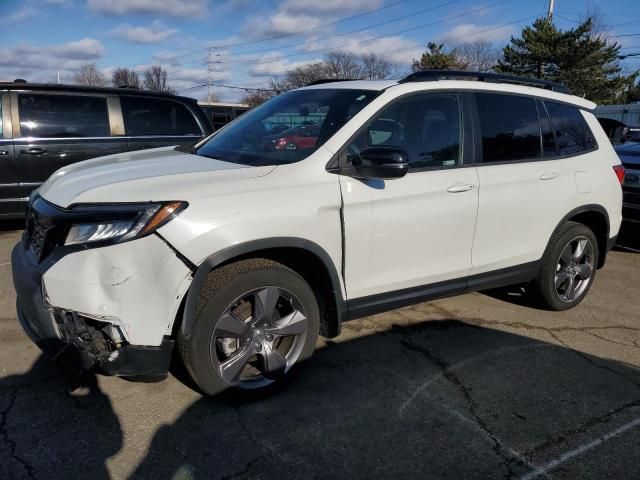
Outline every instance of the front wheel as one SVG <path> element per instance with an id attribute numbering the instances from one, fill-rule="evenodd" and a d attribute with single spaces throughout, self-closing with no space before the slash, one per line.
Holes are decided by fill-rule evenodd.
<path id="1" fill-rule="evenodd" d="M 538 292 L 545 306 L 553 310 L 565 310 L 573 307 L 583 300 L 591 286 L 595 277 L 598 255 L 598 246 L 596 238 L 591 229 L 582 224 L 574 222 L 568 222 L 554 234 L 543 257 L 540 271 L 536 284 Z"/>
<path id="2" fill-rule="evenodd" d="M 212 272 L 205 283 L 200 294 L 192 335 L 181 335 L 179 344 L 183 360 L 194 381 L 206 393 L 212 395 L 228 389 L 261 391 L 280 383 L 297 363 L 310 357 L 314 350 L 319 331 L 319 311 L 314 293 L 301 276 L 283 265 L 266 259 L 250 259 L 227 265 Z"/>

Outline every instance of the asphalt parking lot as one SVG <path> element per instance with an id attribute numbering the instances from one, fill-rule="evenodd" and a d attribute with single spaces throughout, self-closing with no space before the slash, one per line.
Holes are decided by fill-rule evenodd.
<path id="1" fill-rule="evenodd" d="M 586 300 L 571 312 L 557 313 L 533 309 L 518 289 L 471 294 L 386 313 L 346 324 L 342 336 L 318 346 L 318 351 L 282 392 L 257 402 L 238 402 L 227 395 L 205 399 L 176 376 L 157 384 L 137 384 L 114 378 L 89 378 L 84 386 L 70 393 L 61 377 L 20 329 L 15 316 L 9 252 L 20 235 L 5 225 L 0 237 L 0 479 L 125 478 L 397 478 L 410 475 L 419 478 L 640 478 L 640 252 L 622 248 L 612 252 Z"/>

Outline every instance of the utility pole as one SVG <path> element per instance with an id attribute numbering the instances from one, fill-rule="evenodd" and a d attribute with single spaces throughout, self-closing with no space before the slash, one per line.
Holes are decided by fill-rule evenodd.
<path id="1" fill-rule="evenodd" d="M 549 0 L 548 12 L 547 19 L 548 21 L 552 21 L 553 17 L 553 12 L 554 8 L 555 0 Z"/>
<path id="2" fill-rule="evenodd" d="M 208 50 L 208 61 L 207 59 L 208 67 L 208 93 L 207 100 L 210 105 L 212 102 L 212 93 L 213 71 L 213 51 L 215 47 L 210 47 Z"/>

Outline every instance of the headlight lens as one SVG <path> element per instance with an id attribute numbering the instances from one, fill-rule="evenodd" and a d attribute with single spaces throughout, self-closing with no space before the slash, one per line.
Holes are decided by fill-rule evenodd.
<path id="1" fill-rule="evenodd" d="M 70 228 L 65 241 L 65 245 L 84 244 L 98 242 L 120 242 L 147 235 L 153 232 L 172 219 L 187 206 L 187 202 L 172 202 L 168 203 L 148 205 L 138 211 L 134 218 L 124 220 L 104 221 L 76 224 Z"/>

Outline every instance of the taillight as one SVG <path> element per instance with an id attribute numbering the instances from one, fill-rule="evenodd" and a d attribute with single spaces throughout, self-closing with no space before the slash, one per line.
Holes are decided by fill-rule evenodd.
<path id="1" fill-rule="evenodd" d="M 616 165 L 612 167 L 621 185 L 624 183 L 625 171 L 625 169 L 623 165 Z"/>

